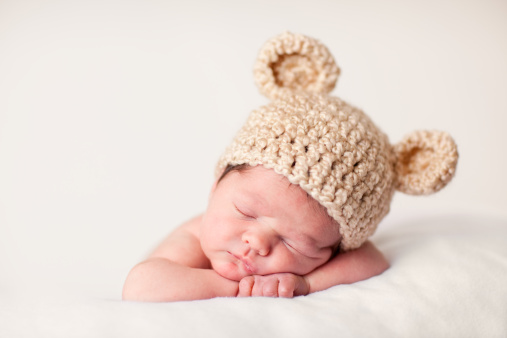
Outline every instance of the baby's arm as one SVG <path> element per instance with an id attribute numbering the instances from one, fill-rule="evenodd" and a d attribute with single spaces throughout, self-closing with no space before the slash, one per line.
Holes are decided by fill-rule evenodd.
<path id="1" fill-rule="evenodd" d="M 380 274 L 390 266 L 380 251 L 379 252 L 371 242 L 367 242 L 358 249 L 339 254 L 323 265 L 303 277 L 290 273 L 279 273 L 262 276 L 247 276 L 240 281 L 239 288 L 239 296 L 259 296 L 282 297 L 290 297 L 307 294 L 327 289 L 333 286 L 341 284 L 348 284 L 367 279 Z"/>
<path id="2" fill-rule="evenodd" d="M 168 236 L 158 248 L 150 255 L 148 259 L 135 266 L 130 272 L 125 282 L 123 290 L 123 299 L 127 300 L 160 302 L 184 300 L 203 299 L 224 296 L 235 297 L 238 291 L 238 282 L 229 280 L 219 275 L 210 268 L 208 260 L 201 249 L 198 234 L 200 216 L 181 226 Z"/>
<path id="3" fill-rule="evenodd" d="M 349 284 L 367 279 L 380 274 L 388 268 L 389 264 L 382 254 L 370 241 L 366 242 L 358 249 L 338 254 L 325 264 L 319 267 L 305 276 L 304 277 L 309 287 L 309 293 L 311 293 L 327 289 L 333 286 L 341 284 Z"/>

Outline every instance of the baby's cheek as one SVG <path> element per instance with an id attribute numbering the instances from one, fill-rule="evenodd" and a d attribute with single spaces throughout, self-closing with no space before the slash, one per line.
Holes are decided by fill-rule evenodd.
<path id="1" fill-rule="evenodd" d="M 201 246 L 204 248 L 212 249 L 213 248 L 217 249 L 221 247 L 225 243 L 224 237 L 223 230 L 216 226 L 206 225 L 201 228 L 200 238 Z"/>
<path id="2" fill-rule="evenodd" d="M 213 270 L 223 277 L 232 280 L 237 281 L 239 282 L 242 278 L 246 276 L 246 274 L 242 272 L 236 264 L 232 262 L 212 262 Z"/>
<path id="3" fill-rule="evenodd" d="M 206 238 L 207 241 L 217 243 L 225 244 L 238 234 L 236 230 L 237 226 L 224 218 L 210 216 L 205 224 L 202 229 L 202 233 Z"/>
<path id="4" fill-rule="evenodd" d="M 278 273 L 285 273 L 283 272 L 293 273 L 297 274 L 301 268 L 301 262 L 299 258 L 288 250 L 283 248 L 277 251 L 279 252 L 275 252 L 271 255 L 269 265 L 268 263 L 269 274 Z"/>
<path id="5" fill-rule="evenodd" d="M 326 262 L 324 259 L 312 259 L 296 253 L 288 252 L 281 255 L 277 258 L 275 263 L 276 267 L 274 270 L 278 270 L 272 273 L 287 272 L 302 276 L 307 274 L 314 270 Z"/>

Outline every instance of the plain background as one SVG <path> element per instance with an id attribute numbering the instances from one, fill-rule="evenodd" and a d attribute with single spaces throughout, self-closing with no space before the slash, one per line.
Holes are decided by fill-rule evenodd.
<path id="1" fill-rule="evenodd" d="M 415 129 L 442 129 L 451 133 L 459 146 L 460 159 L 456 177 L 446 189 L 430 197 L 395 196 L 390 214 L 378 231 L 397 215 L 448 213 L 507 217 L 506 147 L 507 143 L 507 2 L 502 0 L 466 1 L 372 1 L 194 1 L 42 1 L 0 0 L 0 294 L 62 290 L 101 298 L 120 299 L 122 284 L 130 268 L 147 254 L 174 227 L 205 209 L 216 160 L 251 111 L 266 102 L 253 83 L 252 67 L 259 48 L 268 39 L 286 30 L 316 37 L 329 47 L 342 71 L 333 94 L 364 110 L 389 136 L 393 144 Z"/>

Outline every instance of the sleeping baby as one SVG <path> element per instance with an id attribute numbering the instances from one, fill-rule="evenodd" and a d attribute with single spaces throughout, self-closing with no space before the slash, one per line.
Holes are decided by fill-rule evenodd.
<path id="1" fill-rule="evenodd" d="M 142 301 L 171 301 L 243 296 L 293 297 L 327 289 L 335 285 L 354 283 L 380 274 L 390 266 L 380 251 L 368 239 L 387 212 L 395 189 L 410 194 L 430 194 L 443 188 L 453 177 L 458 157 L 456 145 L 448 133 L 433 131 L 414 131 L 396 145 L 391 145 L 386 137 L 362 111 L 328 94 L 334 87 L 340 71 L 325 45 L 309 37 L 287 32 L 268 41 L 260 51 L 254 71 L 255 79 L 260 89 L 273 102 L 254 111 L 219 160 L 206 211 L 173 231 L 146 260 L 135 266 L 128 275 L 123 290 L 123 299 Z"/>

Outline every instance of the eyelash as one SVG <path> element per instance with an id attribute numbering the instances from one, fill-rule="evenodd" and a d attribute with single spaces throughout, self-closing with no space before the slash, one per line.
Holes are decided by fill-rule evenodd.
<path id="1" fill-rule="evenodd" d="M 235 208 L 237 212 L 238 212 L 242 215 L 248 218 L 252 219 L 256 218 L 252 216 L 247 214 L 242 211 L 235 205 L 234 206 Z"/>
<path id="2" fill-rule="evenodd" d="M 300 251 L 291 245 L 284 239 L 282 237 L 281 241 L 290 249 L 291 249 L 296 252 L 302 255 L 303 255 Z"/>
<path id="3" fill-rule="evenodd" d="M 288 247 L 295 250 L 286 240 L 282 238 L 281 241 Z"/>

